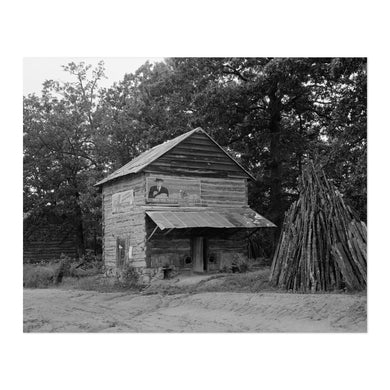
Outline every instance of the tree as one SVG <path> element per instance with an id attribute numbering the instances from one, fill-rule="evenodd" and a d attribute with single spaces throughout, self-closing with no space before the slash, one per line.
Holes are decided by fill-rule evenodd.
<path id="1" fill-rule="evenodd" d="M 25 210 L 46 207 L 48 203 L 73 215 L 80 232 L 80 243 L 84 241 L 81 232 L 92 235 L 99 223 L 98 200 L 92 189 L 93 181 L 104 176 L 123 165 L 149 148 L 199 126 L 205 129 L 225 150 L 242 163 L 258 180 L 250 186 L 249 201 L 251 206 L 281 227 L 284 212 L 298 196 L 298 179 L 306 162 L 312 159 L 320 163 L 350 204 L 359 212 L 361 219 L 366 220 L 366 59 L 318 58 L 170 58 L 155 64 L 146 63 L 133 74 L 128 74 L 120 81 L 107 89 L 97 91 L 98 82 L 105 75 L 102 64 L 89 75 L 91 66 L 70 64 L 64 68 L 75 76 L 75 82 L 62 84 L 50 81 L 45 84 L 42 98 L 31 96 L 25 98 Z M 275 242 L 279 235 L 277 230 L 270 242 Z"/>
<path id="2" fill-rule="evenodd" d="M 76 82 L 61 83 L 53 81 L 46 81 L 43 86 L 42 97 L 30 95 L 24 99 L 24 207 L 26 211 L 32 210 L 36 213 L 47 213 L 49 209 L 60 215 L 65 215 L 71 220 L 77 235 L 78 254 L 83 254 L 85 249 L 85 232 L 90 229 L 87 223 L 97 225 L 101 216 L 97 212 L 100 208 L 100 203 L 92 186 L 94 180 L 102 169 L 102 164 L 96 156 L 94 137 L 99 125 L 95 119 L 97 100 L 96 90 L 99 81 L 104 75 L 104 68 L 101 62 L 92 72 L 92 77 L 88 80 L 88 72 L 92 69 L 90 65 L 70 63 L 63 69 L 75 76 Z"/>
<path id="3" fill-rule="evenodd" d="M 353 99 L 345 100 L 340 93 L 349 84 L 352 89 L 356 86 L 357 78 L 348 79 L 360 61 L 349 62 L 344 59 L 314 58 L 171 58 L 157 65 L 145 64 L 133 75 L 127 75 L 122 82 L 112 88 L 110 102 L 126 102 L 119 107 L 115 105 L 115 115 L 108 115 L 106 123 L 116 123 L 112 119 L 117 116 L 122 119 L 115 133 L 119 144 L 126 144 L 125 139 L 131 134 L 132 146 L 136 145 L 136 150 L 126 157 L 130 159 L 145 149 L 197 126 L 203 127 L 229 152 L 258 177 L 258 181 L 250 189 L 250 204 L 280 226 L 285 211 L 297 195 L 297 181 L 303 166 L 309 159 L 322 159 L 331 178 L 341 178 L 340 173 L 330 168 L 331 157 L 325 162 L 324 155 L 329 157 L 338 149 L 347 160 L 348 153 L 341 146 L 348 149 L 351 136 L 344 131 L 345 137 L 341 138 L 334 130 L 335 124 L 339 130 L 347 123 L 346 105 Z M 334 142 L 339 142 L 341 147 L 334 149 Z M 353 118 L 349 121 L 355 126 L 357 118 Z M 361 127 L 364 136 L 365 124 L 362 120 Z"/>

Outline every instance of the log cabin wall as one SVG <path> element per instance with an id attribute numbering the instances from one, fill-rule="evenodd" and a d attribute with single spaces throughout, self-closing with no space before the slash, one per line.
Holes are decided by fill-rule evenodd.
<path id="1" fill-rule="evenodd" d="M 192 265 L 191 261 L 186 263 L 186 258 L 191 256 L 191 236 L 189 232 L 177 230 L 175 230 L 166 234 L 160 231 L 156 232 L 146 244 L 146 264 L 147 268 L 160 268 L 167 265 L 172 266 L 191 269 Z M 153 222 L 147 217 L 147 236 L 149 237 L 152 233 L 155 226 Z"/>
<path id="2" fill-rule="evenodd" d="M 191 241 L 192 237 L 204 237 L 206 246 L 205 253 L 206 257 L 207 271 L 217 271 L 229 266 L 240 257 L 247 257 L 247 245 L 246 234 L 243 230 L 231 229 L 193 229 L 180 229 L 165 233 L 160 231 L 154 233 L 152 237 L 146 244 L 146 266 L 149 268 L 160 268 L 166 266 L 173 266 L 177 269 L 186 270 L 193 270 L 193 263 Z M 152 234 L 154 227 L 153 223 L 147 216 L 147 237 Z"/>
<path id="3" fill-rule="evenodd" d="M 150 172 L 146 174 L 146 181 L 147 193 L 152 185 L 154 185 L 156 178 L 160 178 L 164 180 L 163 185 L 169 190 L 169 197 L 171 200 L 175 199 L 180 206 L 192 206 L 225 207 L 239 207 L 248 206 L 247 178 L 232 178 L 226 179 L 205 177 L 177 176 L 165 174 L 159 174 L 154 172 Z"/>
<path id="4" fill-rule="evenodd" d="M 106 267 L 114 269 L 120 268 L 127 261 L 135 267 L 145 267 L 145 212 L 140 206 L 145 204 L 145 178 L 143 173 L 135 175 L 126 176 L 111 182 L 103 186 L 102 194 L 103 210 L 103 257 Z M 121 263 L 122 264 L 118 264 L 118 256 Z"/>
<path id="5" fill-rule="evenodd" d="M 152 233 L 155 226 L 151 220 L 146 224 L 144 205 L 148 210 L 159 206 L 154 204 L 148 205 L 148 192 L 156 177 L 155 173 L 141 174 L 123 177 L 103 186 L 103 254 L 106 267 L 114 269 L 118 268 L 118 251 L 121 247 L 123 251 L 123 263 L 127 262 L 136 267 L 159 268 L 167 264 L 174 265 L 181 268 L 192 268 L 192 263 L 186 263 L 186 258 L 191 256 L 191 237 L 198 233 L 193 231 L 184 233 L 179 231 L 170 233 L 165 236 L 163 232 L 155 233 L 150 241 L 146 243 L 146 239 Z M 211 210 L 224 210 L 228 207 L 234 207 L 247 206 L 246 179 L 241 178 L 229 179 L 184 176 L 158 175 L 159 178 L 163 178 L 170 192 L 171 196 L 184 191 L 189 195 L 198 195 L 202 205 Z M 241 236 L 222 229 L 220 233 L 208 239 L 209 250 L 214 256 L 214 264 L 210 264 L 209 270 L 222 268 L 225 261 L 231 261 L 233 252 L 245 255 L 246 247 L 246 241 Z M 192 198 L 193 202 L 178 197 L 180 205 L 191 206 L 199 206 L 198 198 Z M 128 191 L 134 191 L 132 201 L 128 200 L 131 196 Z M 131 259 L 129 252 L 131 246 Z"/>
<path id="6" fill-rule="evenodd" d="M 248 252 L 247 240 L 246 236 L 247 232 L 240 230 L 231 231 L 230 229 L 226 229 L 227 231 L 222 231 L 217 235 L 208 239 L 208 254 L 209 270 L 217 269 L 220 270 L 231 266 L 232 262 L 238 261 L 241 257 L 247 258 Z M 213 255 L 215 259 L 214 264 L 210 263 L 210 259 Z"/>

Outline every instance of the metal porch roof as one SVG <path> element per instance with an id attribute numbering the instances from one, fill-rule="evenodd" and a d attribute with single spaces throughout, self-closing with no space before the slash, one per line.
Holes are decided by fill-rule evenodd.
<path id="1" fill-rule="evenodd" d="M 214 211 L 203 210 L 189 211 L 181 211 L 177 209 L 173 210 L 155 211 L 146 211 L 146 213 L 156 224 L 161 230 L 168 229 L 177 229 L 202 227 L 217 228 L 250 228 L 271 227 L 275 227 L 274 224 L 250 208 L 238 208 L 234 209 L 229 209 Z"/>

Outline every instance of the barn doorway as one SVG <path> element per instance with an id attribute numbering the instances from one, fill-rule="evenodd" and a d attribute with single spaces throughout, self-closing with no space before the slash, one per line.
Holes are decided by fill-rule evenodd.
<path id="1" fill-rule="evenodd" d="M 129 261 L 132 257 L 132 248 L 130 245 L 130 236 L 127 236 L 123 237 L 117 237 L 116 246 L 116 268 L 119 270 L 123 269 L 125 263 Z"/>
<path id="2" fill-rule="evenodd" d="M 116 265 L 117 269 L 122 269 L 124 265 L 125 261 L 126 245 L 125 239 L 120 237 L 117 237 L 116 248 Z"/>
<path id="3" fill-rule="evenodd" d="M 191 242 L 191 246 L 193 266 L 193 272 L 208 272 L 207 255 L 207 238 L 199 236 L 197 237 L 192 237 Z"/>

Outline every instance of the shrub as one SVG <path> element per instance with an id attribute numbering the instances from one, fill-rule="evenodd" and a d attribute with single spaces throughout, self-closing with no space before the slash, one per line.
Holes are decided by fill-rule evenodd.
<path id="1" fill-rule="evenodd" d="M 237 254 L 234 255 L 234 260 L 232 263 L 232 269 L 234 273 L 235 271 L 235 270 L 240 273 L 244 273 L 249 271 L 251 263 L 249 259 L 241 255 Z"/>
<path id="2" fill-rule="evenodd" d="M 72 264 L 69 276 L 78 278 L 97 275 L 102 274 L 102 268 L 101 264 L 89 264 L 85 265 L 84 263 L 75 263 L 77 264 Z"/>
<path id="3" fill-rule="evenodd" d="M 98 275 L 103 273 L 103 265 L 102 260 L 100 255 L 93 255 L 93 251 L 87 250 L 85 255 L 81 257 L 79 261 L 71 263 L 69 271 L 69 276 L 78 278 L 82 277 L 93 276 Z"/>
<path id="4" fill-rule="evenodd" d="M 56 268 L 52 265 L 36 265 L 26 264 L 23 268 L 23 286 L 30 288 L 43 288 L 47 287 L 53 283 L 55 279 L 56 273 Z"/>
<path id="5" fill-rule="evenodd" d="M 224 273 L 231 273 L 232 271 L 231 266 L 224 265 L 219 271 L 219 272 Z"/>
<path id="6" fill-rule="evenodd" d="M 81 262 L 88 263 L 102 263 L 102 258 L 101 254 L 95 254 L 93 250 L 86 249 L 85 253 L 80 259 Z"/>
<path id="7" fill-rule="evenodd" d="M 132 266 L 126 263 L 121 273 L 119 278 L 119 282 L 123 287 L 134 288 L 139 288 L 140 286 L 140 275 L 136 269 Z"/>

